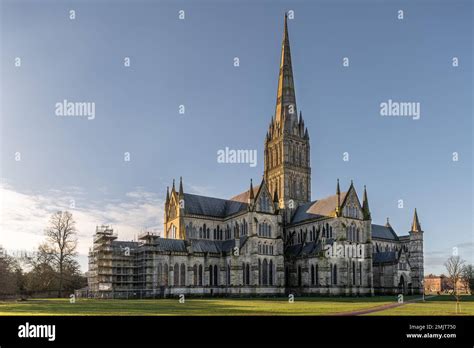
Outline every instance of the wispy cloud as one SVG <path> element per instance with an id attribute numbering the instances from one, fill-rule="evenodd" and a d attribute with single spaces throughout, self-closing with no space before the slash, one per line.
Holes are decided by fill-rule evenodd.
<path id="1" fill-rule="evenodd" d="M 185 191 L 193 194 L 211 196 L 216 196 L 215 189 L 216 188 L 212 186 L 196 185 L 186 182 L 186 184 Z"/>
<path id="2" fill-rule="evenodd" d="M 128 240 L 132 239 L 143 229 L 151 230 L 157 232 L 161 231 L 163 222 L 163 199 L 152 192 L 147 192 L 144 187 L 139 187 L 121 197 L 108 197 L 100 201 L 88 201 L 87 194 L 80 187 L 49 190 L 43 193 L 31 192 L 20 192 L 10 185 L 0 182 L 0 245 L 11 250 L 35 250 L 40 242 L 44 239 L 44 230 L 52 213 L 59 210 L 68 210 L 72 212 L 77 225 L 79 242 L 78 247 L 82 269 L 85 270 L 87 252 L 92 242 L 92 236 L 97 225 L 106 224 L 111 224 L 121 239 Z"/>
<path id="3" fill-rule="evenodd" d="M 446 272 L 444 264 L 448 258 L 456 253 L 458 255 L 468 263 L 474 263 L 473 255 L 474 247 L 474 242 L 462 242 L 464 243 L 459 243 L 453 246 L 457 249 L 451 248 L 446 248 L 439 250 L 435 250 L 425 251 L 424 256 L 425 274 L 432 273 L 440 274 Z"/>

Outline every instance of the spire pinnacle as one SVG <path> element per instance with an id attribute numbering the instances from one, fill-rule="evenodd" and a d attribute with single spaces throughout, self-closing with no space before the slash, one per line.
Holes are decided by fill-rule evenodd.
<path id="1" fill-rule="evenodd" d="M 337 186 L 336 190 L 337 200 L 336 212 L 336 216 L 341 216 L 341 210 L 340 203 L 341 205 L 340 198 L 340 194 L 339 177 L 337 180 Z"/>
<path id="2" fill-rule="evenodd" d="M 252 179 L 250 179 L 250 186 L 249 199 L 252 200 L 254 199 L 254 193 Z"/>
<path id="3" fill-rule="evenodd" d="M 180 177 L 179 193 L 179 195 L 181 198 L 184 194 L 182 179 L 182 177 Z"/>
<path id="4" fill-rule="evenodd" d="M 172 186 L 172 192 L 176 191 L 175 190 L 175 179 L 173 179 Z"/>
<path id="5" fill-rule="evenodd" d="M 288 17 L 285 12 L 284 26 L 284 30 L 282 44 L 279 76 L 275 117 L 276 123 L 279 124 L 282 129 L 290 129 L 291 123 L 290 121 L 297 121 L 297 114 L 296 103 L 291 56 L 288 29 Z"/>
<path id="6" fill-rule="evenodd" d="M 420 225 L 418 217 L 416 208 L 415 208 L 413 220 L 412 224 L 411 231 L 416 232 L 421 232 L 421 225 Z"/>
<path id="7" fill-rule="evenodd" d="M 170 203 L 169 202 L 170 197 L 169 196 L 169 186 L 167 186 L 166 197 L 166 204 Z"/>
<path id="8" fill-rule="evenodd" d="M 385 226 L 387 227 L 391 227 L 389 220 L 389 217 L 387 217 L 387 220 Z"/>
<path id="9" fill-rule="evenodd" d="M 364 220 L 365 218 L 367 220 L 371 218 L 369 206 L 366 187 L 364 184 L 363 206 L 362 207 L 364 216 Z"/>

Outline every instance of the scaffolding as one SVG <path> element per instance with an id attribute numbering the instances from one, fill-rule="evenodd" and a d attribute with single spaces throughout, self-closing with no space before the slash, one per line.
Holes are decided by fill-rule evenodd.
<path id="1" fill-rule="evenodd" d="M 89 252 L 88 288 L 86 292 L 81 291 L 82 296 L 97 298 L 137 298 L 160 297 L 162 292 L 157 286 L 156 273 L 154 269 L 154 263 L 156 248 L 156 239 L 160 237 L 150 232 L 143 232 L 138 237 L 138 241 L 126 242 L 120 241 L 116 241 L 117 235 L 109 225 L 96 226 L 96 231 L 93 240 L 93 245 Z"/>

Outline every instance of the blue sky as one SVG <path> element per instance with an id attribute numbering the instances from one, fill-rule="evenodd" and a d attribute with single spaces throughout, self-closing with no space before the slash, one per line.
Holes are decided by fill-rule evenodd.
<path id="1" fill-rule="evenodd" d="M 175 178 L 184 177 L 185 191 L 227 198 L 247 189 L 250 177 L 259 182 L 263 172 L 263 141 L 275 104 L 284 11 L 294 10 L 295 19 L 288 21 L 298 109 L 302 112 L 311 137 L 312 199 L 322 198 L 335 192 L 336 177 L 346 190 L 352 178 L 360 196 L 363 185 L 367 185 L 373 222 L 383 224 L 387 216 L 398 234 L 407 234 L 415 206 L 425 233 L 425 265 L 427 272 L 443 272 L 442 263 L 456 246 L 462 257 L 473 263 L 472 89 L 472 5 L 470 1 L 71 1 L 1 1 L 1 67 L 0 174 L 3 192 L 0 243 L 11 249 L 32 249 L 40 239 L 50 211 L 68 208 L 72 199 L 80 234 L 81 264 L 85 270 L 85 256 L 96 224 L 112 223 L 127 240 L 144 228 L 162 229 L 162 205 L 166 187 Z M 63 100 L 95 102 L 96 119 L 64 118 L 55 115 L 55 104 Z M 379 105 L 388 99 L 421 103 L 421 119 L 380 116 Z M 257 166 L 217 163 L 217 150 L 226 148 L 258 150 Z M 124 56 L 131 58 L 131 67 L 123 67 Z M 350 67 L 342 67 L 343 56 L 350 58 Z M 397 20 L 397 10 L 404 10 L 404 20 Z M 185 10 L 185 20 L 178 20 L 178 10 Z M 21 57 L 22 67 L 14 67 L 15 57 Z M 459 57 L 459 67 L 452 67 L 452 57 Z M 70 9 L 77 11 L 75 20 L 68 19 Z M 452 152 L 459 152 L 459 161 L 452 162 Z M 130 152 L 131 162 L 124 162 L 124 152 Z M 349 152 L 350 161 L 342 161 L 343 152 Z M 233 67 L 234 56 L 240 59 L 240 67 Z M 178 114 L 179 105 L 185 105 L 185 115 Z M 21 161 L 15 161 L 15 152 L 21 152 Z M 398 208 L 398 199 L 404 200 L 404 208 Z"/>

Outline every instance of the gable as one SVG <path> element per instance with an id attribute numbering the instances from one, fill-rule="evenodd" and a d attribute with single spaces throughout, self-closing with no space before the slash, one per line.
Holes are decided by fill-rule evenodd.
<path id="1" fill-rule="evenodd" d="M 178 216 L 179 207 L 180 207 L 179 201 L 178 199 L 178 195 L 173 191 L 170 196 L 170 200 L 168 208 L 168 214 L 169 220 L 172 220 Z"/>
<path id="2" fill-rule="evenodd" d="M 353 188 L 352 184 L 344 199 L 342 203 L 341 204 L 342 215 L 345 217 L 356 218 L 360 219 L 363 217 L 362 208 L 356 192 L 354 186 Z"/>
<path id="3" fill-rule="evenodd" d="M 256 208 L 255 208 L 257 212 L 274 213 L 274 210 L 273 201 L 267 186 L 264 180 L 263 179 L 255 198 Z"/>

